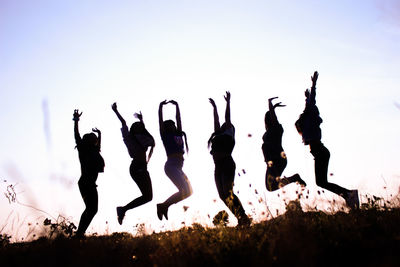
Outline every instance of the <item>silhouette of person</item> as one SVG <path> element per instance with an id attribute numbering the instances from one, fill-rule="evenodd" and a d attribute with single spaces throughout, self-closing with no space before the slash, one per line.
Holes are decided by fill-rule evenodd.
<path id="1" fill-rule="evenodd" d="M 187 152 L 188 150 L 186 134 L 182 130 L 180 111 L 178 103 L 173 100 L 168 101 L 164 100 L 159 104 L 159 121 L 160 133 L 167 156 L 167 160 L 164 167 L 165 173 L 178 189 L 178 191 L 162 203 L 157 204 L 157 216 L 161 221 L 163 216 L 168 220 L 168 210 L 170 206 L 191 196 L 192 192 L 192 187 L 186 175 L 182 170 L 184 161 L 184 142 L 185 142 Z M 170 103 L 176 106 L 176 123 L 172 120 L 163 121 L 163 106 Z"/>
<path id="2" fill-rule="evenodd" d="M 321 141 L 321 132 L 320 125 L 322 122 L 318 108 L 316 105 L 316 83 L 319 75 L 317 71 L 315 71 L 313 76 L 311 76 L 312 83 L 311 90 L 307 89 L 305 92 L 306 100 L 305 109 L 295 124 L 297 130 L 302 137 L 304 145 L 309 145 L 311 154 L 314 156 L 315 164 L 315 170 L 316 184 L 321 187 L 326 189 L 339 195 L 345 199 L 347 205 L 352 209 L 357 209 L 359 206 L 359 201 L 358 190 L 349 190 L 333 183 L 328 182 L 327 176 L 330 153 Z"/>
<path id="3" fill-rule="evenodd" d="M 294 174 L 293 176 L 281 178 L 283 172 L 287 165 L 287 158 L 282 145 L 282 136 L 284 131 L 282 126 L 279 122 L 276 115 L 275 110 L 276 107 L 284 107 L 281 102 L 274 104 L 271 102 L 279 97 L 274 97 L 268 99 L 269 109 L 265 115 L 265 127 L 266 131 L 263 136 L 263 142 L 262 149 L 265 161 L 267 165 L 266 175 L 265 180 L 267 191 L 274 191 L 290 183 L 297 182 L 302 186 L 306 186 L 306 183 L 300 178 L 299 174 Z"/>
<path id="4" fill-rule="evenodd" d="M 78 228 L 76 232 L 76 236 L 83 236 L 88 227 L 98 210 L 98 195 L 96 181 L 100 172 L 104 172 L 105 162 L 100 154 L 101 136 L 101 131 L 96 128 L 93 128 L 91 133 L 84 134 L 82 139 L 79 132 L 78 124 L 82 111 L 80 114 L 78 109 L 75 109 L 73 114 L 74 126 L 74 134 L 80 162 L 81 166 L 81 176 L 78 182 L 79 189 L 86 207 L 81 216 Z M 97 137 L 95 133 L 97 133 Z"/>
<path id="5" fill-rule="evenodd" d="M 214 176 L 217 189 L 220 198 L 234 215 L 237 218 L 239 226 L 249 226 L 251 222 L 246 213 L 238 197 L 234 194 L 233 189 L 236 165 L 231 155 L 235 144 L 235 128 L 231 122 L 230 111 L 230 100 L 231 96 L 229 91 L 224 97 L 226 101 L 225 122 L 220 126 L 218 113 L 216 104 L 212 98 L 209 98 L 209 101 L 213 107 L 214 123 L 214 131 L 208 141 L 208 146 L 212 148 L 210 152 L 213 158 L 215 165 L 215 171 Z"/>
<path id="6" fill-rule="evenodd" d="M 134 116 L 140 120 L 132 124 L 129 131 L 126 122 L 117 109 L 117 103 L 112 103 L 112 109 L 120 120 L 122 125 L 121 129 L 123 140 L 127 148 L 129 154 L 132 159 L 129 170 L 132 178 L 140 189 L 142 196 L 138 197 L 126 205 L 117 207 L 116 209 L 117 213 L 117 217 L 119 224 L 122 224 L 125 214 L 128 210 L 132 209 L 151 201 L 153 196 L 152 189 L 152 185 L 149 173 L 147 169 L 147 165 L 152 155 L 155 144 L 154 138 L 152 136 L 146 129 L 143 121 L 143 117 L 141 113 L 135 113 Z M 146 152 L 150 146 L 150 151 L 146 160 Z"/>

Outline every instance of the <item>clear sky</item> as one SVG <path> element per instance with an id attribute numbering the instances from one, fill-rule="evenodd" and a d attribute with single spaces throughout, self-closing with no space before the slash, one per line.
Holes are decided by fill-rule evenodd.
<path id="1" fill-rule="evenodd" d="M 317 103 L 324 121 L 322 127 L 323 142 L 331 152 L 330 181 L 351 189 L 358 188 L 361 194 L 385 196 L 398 193 L 400 181 L 399 153 L 400 141 L 399 77 L 400 57 L 400 2 L 393 0 L 317 1 L 47 1 L 0 0 L 0 91 L 1 111 L 0 166 L 1 190 L 5 193 L 7 184 L 16 184 L 18 201 L 40 208 L 55 217 L 60 213 L 77 224 L 84 207 L 77 185 L 80 169 L 77 152 L 74 146 L 72 113 L 76 107 L 83 111 L 79 127 L 82 134 L 97 126 L 103 133 L 102 154 L 106 162 L 105 173 L 98 175 L 99 210 L 88 232 L 132 231 L 137 223 L 145 223 L 149 230 L 173 229 L 195 221 L 210 225 L 214 215 L 224 207 L 217 194 L 213 176 L 214 165 L 207 149 L 207 141 L 213 129 L 212 110 L 207 98 L 214 97 L 222 120 L 225 109 L 223 95 L 227 89 L 232 93 L 232 121 L 236 128 L 236 146 L 233 154 L 237 167 L 236 188 L 247 212 L 256 220 L 264 219 L 267 206 L 271 211 L 282 208 L 282 191 L 267 193 L 265 187 L 265 166 L 261 149 L 264 127 L 263 120 L 268 98 L 276 96 L 287 106 L 278 110 L 277 115 L 284 128 L 283 145 L 288 157 L 286 176 L 298 172 L 309 185 L 310 194 L 316 202 L 336 198 L 330 193 L 318 197 L 313 174 L 313 159 L 293 125 L 304 107 L 304 90 L 311 85 L 310 77 L 316 69 L 320 72 L 317 88 Z M 155 204 L 164 200 L 176 190 L 163 171 L 166 155 L 159 136 L 157 111 L 159 102 L 165 99 L 176 99 L 181 106 L 183 130 L 187 132 L 190 152 L 186 157 L 184 169 L 195 191 L 192 197 L 170 208 L 170 220 L 161 222 L 157 219 Z M 156 148 L 149 166 L 154 192 L 153 201 L 128 213 L 123 226 L 117 225 L 115 207 L 125 204 L 140 194 L 129 174 L 130 159 L 122 140 L 119 121 L 111 110 L 112 102 L 117 102 L 121 113 L 129 123 L 135 122 L 133 113 L 141 110 L 147 127 L 156 139 Z M 0 197 L 0 226 L 21 237 L 26 236 L 22 226 L 48 215 L 8 201 L 5 197 Z M 292 199 L 297 188 L 294 184 L 285 190 L 288 199 Z M 174 118 L 173 108 L 167 105 L 165 118 Z M 303 206 L 314 204 L 304 200 Z M 183 212 L 183 205 L 190 207 Z"/>

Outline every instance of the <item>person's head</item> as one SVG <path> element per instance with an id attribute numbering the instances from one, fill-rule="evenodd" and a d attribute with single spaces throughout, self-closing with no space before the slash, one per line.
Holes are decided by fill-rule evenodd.
<path id="1" fill-rule="evenodd" d="M 84 134 L 82 138 L 82 143 L 86 146 L 97 146 L 98 142 L 98 138 L 96 134 L 92 133 L 86 133 L 88 134 Z"/>
<path id="2" fill-rule="evenodd" d="M 173 133 L 177 131 L 177 129 L 174 121 L 172 120 L 167 120 L 163 122 L 163 127 L 165 132 L 169 133 Z"/>
<path id="3" fill-rule="evenodd" d="M 272 120 L 270 111 L 267 111 L 265 115 L 265 121 L 264 119 L 265 123 L 265 125 L 266 131 L 271 124 L 272 124 Z"/>
<path id="4" fill-rule="evenodd" d="M 229 127 L 228 129 L 228 125 L 224 122 L 221 126 L 219 130 L 218 129 L 217 134 L 221 134 L 230 129 Z M 233 124 L 231 124 L 231 128 L 232 128 L 234 132 L 235 130 L 235 126 L 234 128 Z"/>
<path id="5" fill-rule="evenodd" d="M 225 122 L 221 125 L 220 130 L 222 132 L 223 132 L 227 130 L 227 125 Z"/>
<path id="6" fill-rule="evenodd" d="M 223 133 L 224 132 L 229 129 L 225 121 L 221 126 L 219 132 Z M 231 123 L 231 126 L 234 130 L 234 127 Z"/>
<path id="7" fill-rule="evenodd" d="M 232 126 L 228 128 L 228 125 L 224 122 L 217 131 L 213 132 L 210 137 L 208 141 L 208 147 L 210 147 L 211 143 L 211 142 L 213 139 L 215 137 L 222 134 L 226 134 L 234 136 L 235 128 L 233 124 L 230 125 Z M 226 131 L 230 129 L 232 129 L 231 131 L 227 132 Z"/>
<path id="8" fill-rule="evenodd" d="M 136 122 L 132 124 L 130 128 L 130 133 L 131 135 L 140 134 L 144 134 L 145 132 L 145 127 L 143 123 L 141 122 Z"/>
<path id="9" fill-rule="evenodd" d="M 310 95 L 310 90 L 308 89 L 305 90 L 305 95 L 306 99 L 308 99 Z"/>

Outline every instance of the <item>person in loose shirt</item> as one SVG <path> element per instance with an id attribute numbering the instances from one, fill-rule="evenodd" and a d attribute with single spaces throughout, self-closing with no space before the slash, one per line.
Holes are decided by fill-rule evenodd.
<path id="1" fill-rule="evenodd" d="M 126 212 L 151 201 L 153 197 L 151 178 L 147 169 L 147 165 L 152 155 L 155 144 L 154 138 L 152 136 L 145 127 L 143 120 L 143 116 L 141 112 L 133 114 L 135 117 L 139 119 L 139 121 L 132 124 L 129 130 L 125 120 L 120 114 L 117 108 L 117 103 L 112 103 L 112 109 L 120 120 L 122 125 L 121 129 L 123 140 L 127 148 L 129 154 L 132 159 L 129 170 L 131 177 L 137 185 L 142 194 L 142 195 L 136 198 L 124 206 L 120 206 L 116 208 L 117 212 L 117 217 L 119 224 L 122 224 Z M 146 159 L 146 154 L 149 147 L 151 148 Z"/>

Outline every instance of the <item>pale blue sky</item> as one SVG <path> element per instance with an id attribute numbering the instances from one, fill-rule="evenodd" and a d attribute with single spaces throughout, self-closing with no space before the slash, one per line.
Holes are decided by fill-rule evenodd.
<path id="1" fill-rule="evenodd" d="M 266 193 L 264 185 L 265 166 L 261 151 L 261 138 L 264 130 L 263 119 L 268 97 L 277 96 L 288 106 L 278 111 L 278 116 L 285 129 L 283 142 L 289 161 L 285 174 L 290 175 L 297 172 L 305 178 L 311 189 L 315 188 L 312 158 L 293 125 L 304 106 L 304 91 L 310 84 L 310 75 L 317 69 L 320 73 L 318 84 L 317 101 L 324 121 L 322 125 L 323 141 L 331 152 L 331 181 L 349 188 L 359 188 L 361 193 L 386 194 L 396 192 L 400 183 L 398 159 L 400 110 L 393 104 L 398 101 L 400 54 L 400 3 L 394 1 L 112 1 L 1 1 L 0 6 L 0 89 L 2 137 L 0 141 L 0 177 L 14 183 L 19 182 L 21 201 L 33 202 L 53 215 L 60 213 L 70 216 L 77 223 L 83 206 L 76 183 L 80 175 L 77 153 L 74 149 L 72 113 L 75 108 L 82 109 L 81 133 L 97 127 L 103 131 L 103 155 L 106 161 L 106 172 L 99 177 L 100 206 L 93 230 L 102 231 L 106 219 L 113 231 L 132 230 L 131 226 L 141 220 L 149 223 L 154 230 L 162 227 L 155 215 L 155 204 L 163 200 L 175 190 L 162 170 L 166 157 L 158 132 L 157 104 L 164 99 L 177 99 L 181 105 L 183 126 L 188 135 L 191 152 L 187 155 L 184 169 L 192 183 L 195 195 L 171 209 L 173 220 L 165 225 L 165 229 L 179 226 L 183 215 L 190 222 L 189 216 L 181 211 L 181 205 L 191 206 L 199 221 L 209 223 L 206 213 L 212 216 L 224 206 L 218 200 L 213 177 L 213 163 L 205 144 L 212 130 L 212 111 L 207 97 L 214 97 L 223 119 L 225 89 L 232 92 L 232 119 L 237 131 L 234 155 L 239 171 L 246 168 L 246 175 L 236 176 L 236 189 L 240 191 L 247 212 L 251 211 L 248 201 L 254 202 L 253 187 L 264 194 L 270 209 L 281 204 L 275 193 Z M 139 194 L 128 173 L 129 159 L 119 131 L 120 125 L 110 107 L 114 100 L 118 102 L 122 114 L 129 123 L 134 122 L 133 113 L 142 109 L 147 128 L 156 137 L 157 147 L 149 166 L 154 188 L 154 201 L 128 214 L 125 226 L 116 226 L 115 206 L 123 204 Z M 43 105 L 44 100 L 48 104 L 49 132 L 45 132 Z M 1 206 L 5 214 L 16 208 L 3 199 Z M 20 214 L 30 213 L 30 209 L 21 209 Z M 166 108 L 167 116 L 171 116 L 173 109 Z M 385 182 L 390 192 L 381 190 Z"/>

